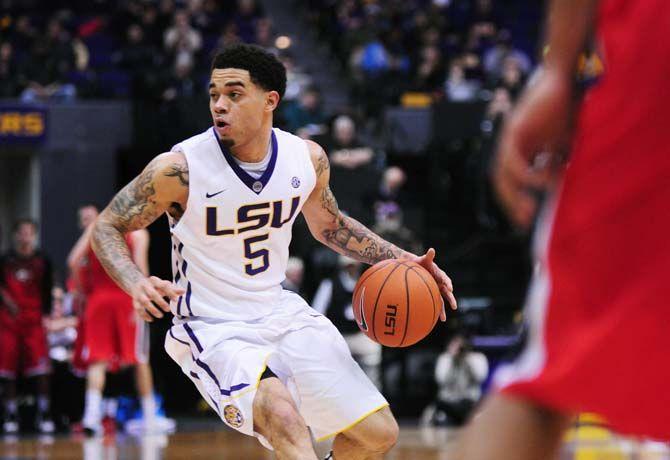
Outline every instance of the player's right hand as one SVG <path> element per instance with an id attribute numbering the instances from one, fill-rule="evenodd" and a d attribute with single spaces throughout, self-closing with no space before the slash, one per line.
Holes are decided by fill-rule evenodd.
<path id="1" fill-rule="evenodd" d="M 133 287 L 132 292 L 133 306 L 137 314 L 145 321 L 150 322 L 155 318 L 163 318 L 163 312 L 170 312 L 169 300 L 176 300 L 185 293 L 184 289 L 170 282 L 154 276 L 148 278 L 140 279 Z"/>

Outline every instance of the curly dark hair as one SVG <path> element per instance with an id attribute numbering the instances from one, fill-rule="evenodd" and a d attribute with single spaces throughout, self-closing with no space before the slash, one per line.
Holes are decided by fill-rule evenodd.
<path id="1" fill-rule="evenodd" d="M 256 45 L 242 44 L 236 44 L 225 48 L 221 51 L 217 53 L 212 62 L 211 70 L 217 69 L 232 68 L 247 70 L 253 83 L 268 91 L 276 91 L 282 99 L 286 88 L 286 70 L 284 66 L 275 55 Z"/>

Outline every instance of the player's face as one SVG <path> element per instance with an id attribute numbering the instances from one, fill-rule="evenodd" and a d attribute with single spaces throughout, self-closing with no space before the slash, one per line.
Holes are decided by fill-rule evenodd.
<path id="1" fill-rule="evenodd" d="M 212 70 L 209 92 L 209 105 L 215 129 L 224 145 L 229 147 L 246 144 L 258 134 L 266 117 L 271 115 L 276 103 L 272 103 L 277 93 L 273 91 L 267 91 L 252 82 L 248 71 L 234 68 Z"/>
<path id="2" fill-rule="evenodd" d="M 36 231 L 35 227 L 31 224 L 27 223 L 22 223 L 18 228 L 15 235 L 15 239 L 17 246 L 21 247 L 25 247 L 34 248 L 36 241 Z"/>
<path id="3" fill-rule="evenodd" d="M 79 224 L 80 228 L 85 229 L 97 218 L 98 212 L 96 208 L 92 206 L 87 206 L 79 209 Z"/>

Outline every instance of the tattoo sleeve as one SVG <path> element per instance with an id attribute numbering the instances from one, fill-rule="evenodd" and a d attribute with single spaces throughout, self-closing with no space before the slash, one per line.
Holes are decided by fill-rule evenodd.
<path id="1" fill-rule="evenodd" d="M 189 183 L 189 175 L 188 168 L 184 165 L 176 164 L 176 163 L 169 166 L 168 170 L 164 174 L 165 176 L 170 177 L 178 177 L 179 181 L 182 186 L 188 187 Z"/>
<path id="2" fill-rule="evenodd" d="M 321 196 L 321 206 L 331 215 L 333 220 L 331 226 L 323 230 L 321 235 L 324 239 L 324 243 L 333 249 L 354 259 L 369 264 L 374 264 L 383 260 L 402 257 L 406 252 L 385 240 L 351 217 L 345 216 L 339 211 L 336 199 L 328 186 L 323 189 Z"/>
<path id="3" fill-rule="evenodd" d="M 169 207 L 170 203 L 163 204 L 158 201 L 155 186 L 156 181 L 161 175 L 177 178 L 181 186 L 188 186 L 188 171 L 185 165 L 173 164 L 166 168 L 161 168 L 155 159 L 147 166 L 143 172 L 121 190 L 113 199 L 97 220 L 92 236 L 91 244 L 98 258 L 110 277 L 126 291 L 130 293 L 133 283 L 145 277 L 132 259 L 131 253 L 125 239 L 124 234 L 138 229 L 145 228 L 160 216 Z"/>

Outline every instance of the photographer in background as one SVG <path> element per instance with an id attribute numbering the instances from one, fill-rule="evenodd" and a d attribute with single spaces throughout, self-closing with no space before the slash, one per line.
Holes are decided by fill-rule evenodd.
<path id="1" fill-rule="evenodd" d="M 483 353 L 472 351 L 469 340 L 462 334 L 457 334 L 450 341 L 445 351 L 438 357 L 435 370 L 435 378 L 438 385 L 438 392 L 436 401 L 425 409 L 423 419 L 426 424 L 441 426 L 462 426 L 468 419 L 473 409 L 482 396 L 481 386 L 488 374 L 488 361 Z"/>

